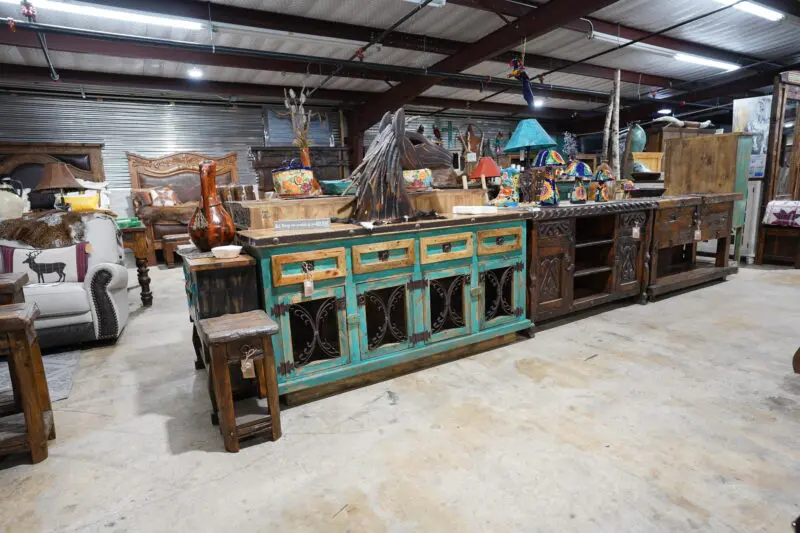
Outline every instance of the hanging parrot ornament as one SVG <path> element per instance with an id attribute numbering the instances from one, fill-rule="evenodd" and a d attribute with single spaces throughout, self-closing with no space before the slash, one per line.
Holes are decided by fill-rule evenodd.
<path id="1" fill-rule="evenodd" d="M 525 72 L 525 68 L 519 58 L 514 58 L 508 63 L 512 68 L 511 74 L 507 74 L 509 78 L 514 78 L 521 81 L 523 96 L 527 104 L 530 111 L 534 112 L 534 97 L 533 92 L 528 74 Z"/>
<path id="2" fill-rule="evenodd" d="M 441 146 L 443 144 L 442 141 L 441 133 L 438 127 L 438 124 L 434 124 L 433 127 L 433 132 L 435 139 L 436 144 L 437 144 Z"/>

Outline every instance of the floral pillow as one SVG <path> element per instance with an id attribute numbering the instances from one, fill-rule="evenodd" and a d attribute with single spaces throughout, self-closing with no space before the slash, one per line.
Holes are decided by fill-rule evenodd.
<path id="1" fill-rule="evenodd" d="M 177 205 L 179 202 L 176 192 L 168 187 L 157 188 L 151 189 L 152 206 L 163 207 L 169 207 Z"/>

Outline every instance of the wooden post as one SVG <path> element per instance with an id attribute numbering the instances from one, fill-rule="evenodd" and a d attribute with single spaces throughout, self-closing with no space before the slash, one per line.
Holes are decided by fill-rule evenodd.
<path id="1" fill-rule="evenodd" d="M 615 71 L 614 86 L 614 103 L 611 132 L 611 149 L 612 151 L 610 159 L 615 178 L 619 180 L 621 176 L 620 171 L 619 142 L 619 119 L 621 84 L 620 80 L 621 74 L 619 69 Z"/>
<path id="2" fill-rule="evenodd" d="M 605 118 L 603 132 L 603 140 L 601 156 L 601 163 L 609 160 L 609 142 L 611 122 L 615 99 L 613 86 L 609 97 L 609 101 Z"/>

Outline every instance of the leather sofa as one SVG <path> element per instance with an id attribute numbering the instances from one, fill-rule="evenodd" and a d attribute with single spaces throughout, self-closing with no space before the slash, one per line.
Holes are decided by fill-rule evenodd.
<path id="1" fill-rule="evenodd" d="M 73 345 L 98 340 L 116 340 L 126 325 L 128 318 L 128 270 L 124 267 L 122 236 L 113 218 L 109 215 L 98 213 L 88 213 L 82 216 L 84 240 L 89 243 L 88 268 L 83 282 L 35 283 L 30 280 L 23 289 L 26 302 L 35 302 L 42 313 L 35 323 L 41 346 L 45 348 L 62 345 Z M 33 248 L 18 241 L 0 240 L 0 245 L 24 248 Z M 0 261 L 0 271 L 4 267 Z"/>

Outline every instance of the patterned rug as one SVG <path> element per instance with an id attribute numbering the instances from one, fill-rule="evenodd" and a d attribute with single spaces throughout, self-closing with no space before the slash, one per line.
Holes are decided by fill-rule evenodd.
<path id="1" fill-rule="evenodd" d="M 80 350 L 42 356 L 43 360 L 51 402 L 68 398 L 72 388 L 74 372 L 77 368 L 80 357 Z M 0 397 L 10 396 L 12 390 L 7 362 L 4 358 L 0 358 Z"/>

